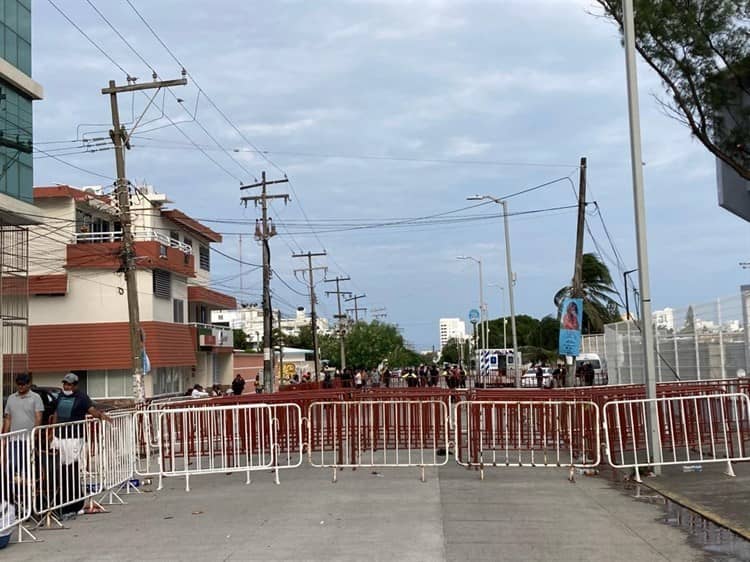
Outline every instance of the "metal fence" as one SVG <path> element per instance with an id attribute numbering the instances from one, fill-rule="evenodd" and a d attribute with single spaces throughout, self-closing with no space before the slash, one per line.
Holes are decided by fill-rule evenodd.
<path id="1" fill-rule="evenodd" d="M 750 331 L 748 327 L 748 315 L 750 311 L 750 286 L 745 286 L 740 294 L 730 297 L 722 298 L 710 303 L 694 305 L 678 309 L 666 308 L 654 313 L 655 348 L 656 354 L 656 377 L 658 382 L 722 379 L 746 376 L 750 370 Z M 636 321 L 624 321 L 605 326 L 604 334 L 583 336 L 582 353 L 598 353 L 606 362 L 610 384 L 643 384 L 644 363 L 641 331 Z"/>

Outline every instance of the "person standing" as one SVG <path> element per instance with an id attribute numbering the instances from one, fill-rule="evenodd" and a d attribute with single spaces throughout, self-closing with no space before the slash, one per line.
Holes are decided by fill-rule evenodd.
<path id="1" fill-rule="evenodd" d="M 24 430 L 30 431 L 41 424 L 44 410 L 44 405 L 40 396 L 36 393 L 31 391 L 31 380 L 28 374 L 18 374 L 15 379 L 17 391 L 9 396 L 7 402 L 4 414 L 2 433 L 6 433 Z M 8 461 L 8 467 L 11 471 L 11 475 L 22 474 L 25 467 L 26 452 L 25 447 L 26 442 L 21 434 L 10 442 L 10 457 Z"/>
<path id="2" fill-rule="evenodd" d="M 58 450 L 59 466 L 54 467 L 59 476 L 59 504 L 67 504 L 62 507 L 62 516 L 73 515 L 82 511 L 85 500 L 80 499 L 83 493 L 80 486 L 80 466 L 81 455 L 86 449 L 87 431 L 79 424 L 57 427 L 51 448 Z M 110 417 L 96 408 L 87 394 L 78 389 L 79 377 L 73 373 L 67 373 L 62 380 L 63 389 L 53 405 L 53 413 L 50 420 L 51 424 L 65 424 L 84 421 L 88 415 L 103 421 L 113 422 Z"/>
<path id="3" fill-rule="evenodd" d="M 246 383 L 244 378 L 242 377 L 240 373 L 237 373 L 231 384 L 233 394 L 237 396 L 241 395 L 244 389 Z"/>
<path id="4" fill-rule="evenodd" d="M 541 389 L 542 387 L 543 389 L 543 384 L 544 372 L 542 367 L 539 363 L 536 368 L 536 376 L 537 388 Z"/>

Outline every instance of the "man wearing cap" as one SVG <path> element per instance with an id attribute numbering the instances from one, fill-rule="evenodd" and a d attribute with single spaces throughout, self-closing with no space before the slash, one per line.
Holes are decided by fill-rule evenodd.
<path id="1" fill-rule="evenodd" d="M 18 374 L 15 379 L 17 391 L 9 396 L 7 402 L 4 414 L 2 433 L 13 432 L 23 430 L 31 431 L 35 427 L 41 424 L 44 406 L 40 396 L 30 390 L 31 382 L 29 374 Z M 9 467 L 13 473 L 20 473 L 24 467 L 25 452 L 23 434 L 19 434 L 17 439 L 13 441 L 9 463 Z"/>
<path id="2" fill-rule="evenodd" d="M 80 467 L 81 457 L 84 453 L 89 428 L 77 424 L 58 427 L 55 431 L 55 438 L 50 446 L 58 451 L 58 459 L 60 464 L 53 468 L 57 472 L 58 492 L 58 502 L 67 504 L 61 508 L 62 518 L 82 512 L 84 501 L 81 497 L 80 474 Z M 111 418 L 94 407 L 90 398 L 85 392 L 78 390 L 79 377 L 73 373 L 67 373 L 62 380 L 63 390 L 53 405 L 53 413 L 50 420 L 50 424 L 65 424 L 71 422 L 79 422 L 85 420 L 87 414 L 99 419 L 112 422 Z"/>
<path id="3" fill-rule="evenodd" d="M 84 420 L 87 414 L 93 417 L 101 420 L 112 421 L 111 418 L 94 407 L 90 398 L 85 392 L 78 390 L 79 377 L 73 373 L 68 373 L 62 378 L 63 391 L 58 397 L 53 406 L 53 413 L 50 423 L 64 423 Z"/>

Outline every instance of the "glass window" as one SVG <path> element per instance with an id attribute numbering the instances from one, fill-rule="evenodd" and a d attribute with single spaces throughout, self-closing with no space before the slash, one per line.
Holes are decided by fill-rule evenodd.
<path id="1" fill-rule="evenodd" d="M 5 35 L 4 56 L 5 60 L 15 66 L 18 64 L 17 41 L 17 36 L 14 32 L 7 28 L 6 29 Z"/>
<path id="2" fill-rule="evenodd" d="M 17 16 L 18 21 L 17 32 L 20 37 L 29 44 L 31 41 L 31 15 L 30 8 L 25 7 L 22 5 L 18 5 Z"/>
<path id="3" fill-rule="evenodd" d="M 173 299 L 173 323 L 184 323 L 184 301 L 181 299 Z"/>
<path id="4" fill-rule="evenodd" d="M 101 371 L 93 371 L 89 373 L 88 380 L 88 393 L 90 397 L 94 399 L 99 398 L 107 398 L 106 385 L 106 373 Z"/>
<path id="5" fill-rule="evenodd" d="M 18 5 L 17 1 L 11 0 L 7 0 L 3 2 L 5 7 L 4 18 L 3 23 L 8 27 L 12 29 L 17 29 L 18 23 Z"/>

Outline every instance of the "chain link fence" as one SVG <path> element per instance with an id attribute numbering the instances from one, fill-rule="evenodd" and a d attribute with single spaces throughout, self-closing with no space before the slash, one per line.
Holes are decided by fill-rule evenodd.
<path id="1" fill-rule="evenodd" d="M 750 315 L 750 286 L 743 286 L 740 294 L 718 299 L 710 303 L 697 304 L 677 309 L 667 308 L 654 312 L 653 318 L 655 337 L 656 365 L 657 382 L 717 379 L 746 376 L 750 370 L 750 331 L 748 319 Z M 610 384 L 644 384 L 644 362 L 642 338 L 638 322 L 630 320 L 606 325 L 604 334 L 584 336 L 582 340 L 582 353 L 596 353 L 607 362 Z"/>

